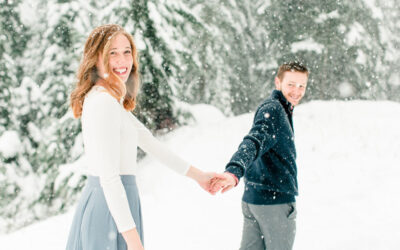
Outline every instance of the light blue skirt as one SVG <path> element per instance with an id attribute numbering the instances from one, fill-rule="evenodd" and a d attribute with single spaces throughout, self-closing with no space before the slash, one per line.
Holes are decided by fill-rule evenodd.
<path id="1" fill-rule="evenodd" d="M 89 176 L 76 210 L 70 231 L 66 250 L 126 250 L 127 248 L 125 241 L 121 233 L 118 232 L 116 225 L 110 213 L 105 199 L 103 190 L 99 183 L 99 177 Z M 136 228 L 143 244 L 143 228 L 140 203 L 139 195 L 136 183 L 136 178 L 132 175 L 122 175 L 121 179 L 125 189 L 130 207 L 131 213 L 136 225 Z"/>

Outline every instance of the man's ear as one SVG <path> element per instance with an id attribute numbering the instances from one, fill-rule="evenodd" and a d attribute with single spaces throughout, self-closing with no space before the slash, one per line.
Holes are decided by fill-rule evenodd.
<path id="1" fill-rule="evenodd" d="M 275 77 L 275 86 L 277 90 L 281 90 L 281 82 L 279 78 L 277 77 Z"/>

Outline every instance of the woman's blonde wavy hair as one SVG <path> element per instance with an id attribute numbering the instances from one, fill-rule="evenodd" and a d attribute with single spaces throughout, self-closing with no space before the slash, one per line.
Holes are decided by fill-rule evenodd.
<path id="1" fill-rule="evenodd" d="M 100 53 L 102 53 L 104 63 L 105 73 L 109 75 L 103 80 L 101 85 L 115 98 L 119 101 L 123 96 L 124 98 L 123 105 L 126 110 L 131 111 L 136 107 L 136 98 L 139 88 L 139 66 L 137 58 L 137 51 L 132 36 L 125 31 L 121 26 L 113 24 L 109 24 L 100 26 L 94 29 L 89 36 L 85 44 L 83 54 L 83 58 L 80 64 L 77 74 L 77 82 L 75 87 L 70 96 L 71 100 L 70 104 L 75 118 L 79 118 L 82 113 L 82 109 L 85 96 L 96 83 L 100 77 L 97 72 L 96 64 Z M 109 54 L 110 46 L 113 40 L 118 34 L 124 34 L 130 43 L 132 51 L 133 63 L 130 75 L 126 83 L 125 83 L 110 69 L 109 62 Z"/>

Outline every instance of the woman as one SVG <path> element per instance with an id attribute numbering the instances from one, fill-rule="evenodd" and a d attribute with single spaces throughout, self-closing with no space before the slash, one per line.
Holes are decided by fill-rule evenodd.
<path id="1" fill-rule="evenodd" d="M 93 30 L 85 43 L 83 59 L 78 70 L 78 82 L 71 95 L 71 107 L 76 118 L 81 117 L 83 140 L 88 163 L 89 176 L 76 212 L 72 225 L 67 245 L 67 250 L 97 250 L 101 249 L 118 250 L 124 249 L 133 250 L 143 249 L 143 227 L 138 193 L 135 178 L 137 166 L 136 161 L 136 154 L 137 146 L 154 156 L 178 173 L 190 177 L 196 181 L 206 190 L 210 192 L 210 181 L 216 174 L 203 172 L 190 165 L 170 151 L 157 140 L 152 135 L 131 112 L 136 107 L 136 97 L 139 87 L 139 68 L 136 48 L 132 37 L 118 25 L 103 25 Z"/>

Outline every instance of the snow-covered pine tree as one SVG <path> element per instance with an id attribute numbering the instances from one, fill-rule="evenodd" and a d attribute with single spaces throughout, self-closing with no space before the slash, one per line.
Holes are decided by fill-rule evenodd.
<path id="1" fill-rule="evenodd" d="M 19 59 L 26 47 L 26 44 L 29 39 L 26 34 L 26 27 L 21 22 L 18 10 L 19 1 L 14 1 L 0 0 L 0 80 L 1 87 L 0 90 L 0 133 L 7 129 L 12 127 L 10 117 L 9 103 L 11 96 L 10 89 L 17 86 L 22 79 L 23 75 L 23 70 L 19 64 Z"/>
<path id="2" fill-rule="evenodd" d="M 73 186 L 76 182 L 69 183 L 72 173 L 60 176 L 60 166 L 78 159 L 82 152 L 81 144 L 77 142 L 80 126 L 79 120 L 74 119 L 69 111 L 69 96 L 75 80 L 75 71 L 79 64 L 78 44 L 81 40 L 82 36 L 76 28 L 80 15 L 85 14 L 78 2 L 74 1 L 50 2 L 42 1 L 43 9 L 48 10 L 41 16 L 40 25 L 35 26 L 40 29 L 35 40 L 41 41 L 41 46 L 36 50 L 42 57 L 33 75 L 40 88 L 42 96 L 42 110 L 45 115 L 35 124 L 41 129 L 42 137 L 40 144 L 36 151 L 35 158 L 38 169 L 38 174 L 43 181 L 40 191 L 40 196 L 32 204 L 38 220 L 64 211 L 69 205 L 74 203 L 76 196 L 76 189 L 81 185 Z M 74 145 L 79 148 L 73 152 Z"/>
<path id="3" fill-rule="evenodd" d="M 11 103 L 15 95 L 14 89 L 18 87 L 22 84 L 24 76 L 24 70 L 21 64 L 22 56 L 25 50 L 30 37 L 26 27 L 21 21 L 19 10 L 20 1 L 0 1 L 0 102 L 0 201 L 0 225 L 1 231 L 7 230 L 9 223 L 20 208 L 19 203 L 14 201 L 25 195 L 23 191 L 23 183 L 30 183 L 32 171 L 27 163 L 25 150 L 29 143 L 25 137 L 26 129 L 24 121 L 18 120 L 15 113 L 15 108 Z"/>
<path id="4" fill-rule="evenodd" d="M 163 30 L 169 26 L 170 28 L 169 33 L 164 31 L 159 33 L 169 42 L 169 46 L 173 48 L 172 52 L 177 60 L 174 69 L 174 74 L 178 83 L 176 88 L 179 98 L 190 103 L 206 103 L 215 105 L 225 112 L 230 113 L 229 91 L 228 80 L 222 55 L 226 49 L 225 45 L 221 43 L 219 38 L 221 31 L 214 25 L 216 16 L 213 15 L 215 7 L 222 7 L 213 1 L 179 1 L 169 2 L 164 5 L 157 5 L 157 10 L 163 18 L 158 18 L 156 23 L 158 30 Z"/>
<path id="5" fill-rule="evenodd" d="M 271 69 L 276 67 L 274 59 L 269 50 L 265 45 L 267 40 L 267 30 L 260 24 L 262 16 L 260 9 L 264 8 L 265 1 L 224 1 L 220 8 L 213 8 L 216 19 L 212 26 L 221 28 L 218 35 L 218 43 L 223 44 L 226 49 L 222 55 L 224 63 L 223 65 L 230 87 L 230 97 L 232 113 L 237 114 L 246 113 L 254 110 L 261 101 L 268 96 L 273 85 L 269 73 Z M 209 18 L 206 20 L 213 20 Z"/>
<path id="6" fill-rule="evenodd" d="M 387 83 L 387 88 L 386 95 L 390 100 L 400 101 L 400 29 L 400 6 L 396 0 L 377 0 L 372 8 L 375 14 L 380 21 L 380 30 L 383 42 L 386 48 L 385 59 L 385 63 L 383 71 L 384 76 L 381 80 Z"/>
<path id="7" fill-rule="evenodd" d="M 177 65 L 180 66 L 176 70 L 179 83 L 177 89 L 181 99 L 194 103 L 200 102 L 214 104 L 227 114 L 240 114 L 254 109 L 257 105 L 268 93 L 268 68 L 275 67 L 275 63 L 271 58 L 265 45 L 267 31 L 259 28 L 257 10 L 265 5 L 264 1 L 245 2 L 241 1 L 218 1 L 184 0 L 157 6 L 159 12 L 164 18 L 156 19 L 164 21 L 157 24 L 160 31 L 169 25 L 163 22 L 171 23 L 169 32 L 159 32 L 173 42 L 174 51 L 178 60 Z M 167 8 L 169 11 L 160 11 Z"/>
<path id="8" fill-rule="evenodd" d="M 21 57 L 22 79 L 11 91 L 11 97 L 8 103 L 12 111 L 11 116 L 20 132 L 21 147 L 15 169 L 23 169 L 23 174 L 5 173 L 5 179 L 14 178 L 18 186 L 18 191 L 11 201 L 0 208 L 10 213 L 6 220 L 6 224 L 14 229 L 29 223 L 37 219 L 41 219 L 63 211 L 66 204 L 74 203 L 74 187 L 66 185 L 55 186 L 55 180 L 59 173 L 58 167 L 77 158 L 78 154 L 71 153 L 71 149 L 75 143 L 75 137 L 79 130 L 79 123 L 67 114 L 68 106 L 67 96 L 74 77 L 73 66 L 76 61 L 72 45 L 75 38 L 71 33 L 70 25 L 74 23 L 69 21 L 74 18 L 74 13 L 78 12 L 79 8 L 76 4 L 60 3 L 42 1 L 40 2 L 26 2 L 19 4 L 16 12 L 21 14 L 22 21 L 28 29 L 17 34 L 31 37 Z"/>
<path id="9" fill-rule="evenodd" d="M 305 98 L 328 99 L 374 98 L 380 93 L 384 92 L 385 86 L 379 85 L 379 68 L 382 63 L 384 49 L 381 43 L 378 28 L 378 22 L 372 15 L 370 9 L 366 7 L 363 1 L 355 1 L 345 0 L 335 1 L 323 0 L 297 1 L 291 0 L 277 1 L 273 0 L 264 12 L 265 16 L 265 27 L 269 32 L 268 46 L 276 59 L 280 63 L 290 60 L 297 59 L 306 63 L 312 72 L 309 83 L 309 92 Z"/>
<path id="10" fill-rule="evenodd" d="M 196 97 L 203 101 L 207 95 L 220 100 L 225 100 L 227 91 L 231 101 L 230 108 L 235 115 L 252 110 L 274 88 L 273 81 L 277 68 L 282 62 L 296 59 L 305 62 L 312 72 L 307 98 L 330 99 L 370 99 L 385 98 L 388 89 L 387 81 L 383 80 L 385 47 L 381 40 L 379 29 L 379 20 L 375 18 L 370 8 L 362 1 L 321 1 L 313 0 L 300 2 L 291 0 L 279 1 L 216 1 L 186 0 L 182 1 L 189 11 L 185 10 L 186 24 L 181 30 L 186 31 L 181 33 L 184 47 L 189 44 L 192 52 L 187 57 L 195 60 L 186 62 L 179 72 L 183 75 L 182 79 L 185 93 L 190 93 L 191 97 L 185 99 L 196 102 Z M 200 77 L 204 64 L 212 77 Z M 225 111 L 227 105 L 210 101 Z M 209 60 L 205 63 L 197 58 L 202 55 Z M 198 38 L 191 35 L 193 30 L 198 31 Z M 221 91 L 213 92 L 219 88 L 214 86 L 220 86 Z M 198 52 L 196 45 L 202 48 Z M 184 71 L 185 66 L 191 70 Z"/>

